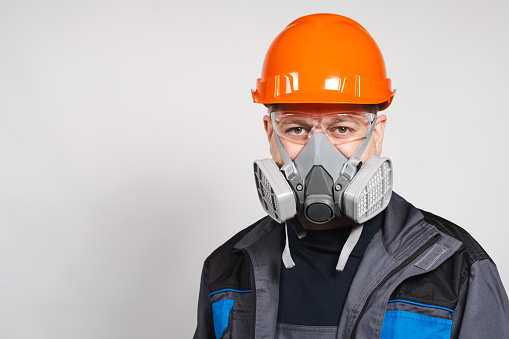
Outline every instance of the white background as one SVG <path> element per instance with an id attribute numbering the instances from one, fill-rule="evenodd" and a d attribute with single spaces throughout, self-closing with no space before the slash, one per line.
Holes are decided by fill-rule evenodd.
<path id="1" fill-rule="evenodd" d="M 508 233 L 508 140 L 509 111 L 507 101 L 509 86 L 508 3 L 504 1 L 217 1 L 45 1 L 1 0 L 0 11 L 0 338 L 74 339 L 127 338 L 190 338 L 194 332 L 200 272 L 204 258 L 226 239 L 263 216 L 254 187 L 252 160 L 270 156 L 262 126 L 263 106 L 252 103 L 250 91 L 260 73 L 265 52 L 275 36 L 294 19 L 308 13 L 331 12 L 346 15 L 360 22 L 375 37 L 385 57 L 388 75 L 397 91 L 393 105 L 386 112 L 388 119 L 383 155 L 393 158 L 396 191 L 417 206 L 442 216 L 466 228 L 485 248 L 498 265 L 503 281 L 509 286 Z"/>

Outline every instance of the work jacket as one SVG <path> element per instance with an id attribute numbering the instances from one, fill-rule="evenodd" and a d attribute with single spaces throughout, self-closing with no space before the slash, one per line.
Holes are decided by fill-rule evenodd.
<path id="1" fill-rule="evenodd" d="M 509 338 L 509 301 L 494 263 L 483 249 L 465 230 L 433 214 L 419 210 L 394 193 L 385 211 L 383 228 L 373 237 L 366 250 L 351 285 L 339 323 L 332 337 L 340 338 Z M 331 338 L 329 329 L 316 328 L 316 332 L 310 332 L 280 335 L 282 328 L 277 322 L 279 291 L 279 279 L 284 240 L 284 226 L 266 217 L 237 234 L 211 254 L 205 261 L 202 274 L 195 339 L 215 339 Z"/>

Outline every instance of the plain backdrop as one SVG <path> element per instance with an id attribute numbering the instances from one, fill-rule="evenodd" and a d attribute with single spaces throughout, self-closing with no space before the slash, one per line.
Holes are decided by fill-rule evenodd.
<path id="1" fill-rule="evenodd" d="M 343 14 L 360 22 L 376 40 L 385 58 L 388 75 L 397 91 L 393 105 L 386 111 L 388 118 L 383 154 L 394 161 L 395 191 L 417 206 L 451 220 L 471 232 L 497 263 L 504 284 L 509 285 L 508 204 L 508 144 L 509 40 L 508 1 L 297 1 L 293 0 L 235 1 L 91 0 L 69 1 L 1 0 L 0 5 L 0 338 L 15 339 L 191 338 L 194 332 L 200 274 L 204 258 L 232 235 L 264 216 L 258 201 L 252 173 L 252 161 L 270 156 L 262 123 L 265 107 L 252 103 L 250 92 L 259 76 L 265 52 L 276 35 L 293 20 L 305 14 L 324 12 Z"/>

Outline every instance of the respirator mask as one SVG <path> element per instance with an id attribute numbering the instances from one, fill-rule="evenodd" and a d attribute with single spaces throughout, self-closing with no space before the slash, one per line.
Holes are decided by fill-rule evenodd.
<path id="1" fill-rule="evenodd" d="M 297 112 L 278 111 L 270 113 L 275 140 L 284 163 L 280 169 L 271 158 L 254 161 L 255 180 L 260 201 L 264 210 L 275 220 L 281 223 L 296 216 L 304 216 L 313 223 L 322 224 L 331 220 L 335 217 L 347 217 L 359 225 L 372 218 L 385 209 L 391 197 L 393 181 L 392 176 L 392 165 L 389 158 L 373 156 L 363 164 L 360 159 L 370 140 L 376 123 L 376 114 L 365 112 L 339 112 L 315 115 L 307 113 Z M 293 162 L 281 140 L 284 139 L 287 147 L 304 146 Z M 350 158 L 346 158 L 337 148 L 355 150 Z"/>

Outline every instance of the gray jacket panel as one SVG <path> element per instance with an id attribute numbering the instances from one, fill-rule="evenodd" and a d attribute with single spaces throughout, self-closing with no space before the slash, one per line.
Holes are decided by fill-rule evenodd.
<path id="1" fill-rule="evenodd" d="M 335 339 L 337 336 L 337 326 L 309 326 L 297 325 L 277 324 L 276 333 L 275 339 L 307 339 L 311 338 L 316 339 Z"/>
<path id="2" fill-rule="evenodd" d="M 279 286 L 282 246 L 282 227 L 277 227 L 267 235 L 264 242 L 258 242 L 245 247 L 245 249 L 251 259 L 254 276 L 254 281 L 256 288 L 255 297 L 256 295 L 256 323 L 255 328 L 256 338 L 265 339 L 273 339 L 276 329 L 277 315 L 279 299 Z"/>
<path id="3" fill-rule="evenodd" d="M 488 260 L 483 260 L 475 262 L 471 267 L 470 277 L 462 287 L 461 291 L 462 297 L 459 302 L 453 317 L 453 328 L 452 332 L 453 336 L 463 339 L 472 338 L 509 338 L 509 303 L 507 295 L 504 289 L 498 272 L 494 264 Z"/>

